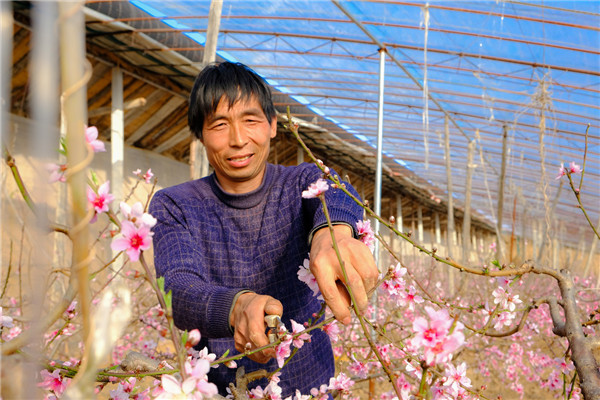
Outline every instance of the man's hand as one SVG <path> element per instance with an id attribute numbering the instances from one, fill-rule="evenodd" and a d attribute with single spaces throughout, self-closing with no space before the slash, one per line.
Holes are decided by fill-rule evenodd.
<path id="1" fill-rule="evenodd" d="M 347 283 L 353 293 L 358 307 L 361 312 L 365 311 L 368 305 L 368 292 L 375 287 L 379 274 L 373 256 L 367 246 L 352 236 L 352 229 L 346 225 L 335 225 L 333 228 L 338 248 L 340 252 L 348 278 L 346 282 L 339 262 L 333 246 L 330 232 L 328 227 L 318 230 L 313 237 L 310 254 L 310 269 L 316 279 L 324 299 L 338 321 L 347 324 L 351 322 L 351 313 L 349 308 L 351 304 L 350 297 L 342 282 Z"/>
<path id="2" fill-rule="evenodd" d="M 249 351 L 270 344 L 265 332 L 266 326 L 264 319 L 265 315 L 274 314 L 281 316 L 283 311 L 283 307 L 281 303 L 272 297 L 249 292 L 239 296 L 234 306 L 230 321 L 231 326 L 234 328 L 234 338 L 236 350 L 243 354 L 247 350 L 246 346 L 248 342 L 250 346 Z M 261 363 L 265 363 L 276 355 L 274 347 L 248 356 L 251 360 Z"/>

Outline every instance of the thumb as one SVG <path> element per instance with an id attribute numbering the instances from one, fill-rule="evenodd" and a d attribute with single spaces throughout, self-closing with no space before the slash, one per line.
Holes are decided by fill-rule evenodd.
<path id="1" fill-rule="evenodd" d="M 282 303 L 275 299 L 271 299 L 266 302 L 264 309 L 266 315 L 277 315 L 281 316 L 283 312 L 283 308 Z"/>

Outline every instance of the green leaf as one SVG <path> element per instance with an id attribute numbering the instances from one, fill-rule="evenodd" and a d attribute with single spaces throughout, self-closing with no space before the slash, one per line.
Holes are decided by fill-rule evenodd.
<path id="1" fill-rule="evenodd" d="M 491 263 L 496 266 L 496 267 L 501 268 L 501 266 L 498 260 L 492 260 Z"/>
<path id="2" fill-rule="evenodd" d="M 230 351 L 228 348 L 224 354 L 223 354 L 221 358 L 226 358 L 228 355 Z"/>
<path id="3" fill-rule="evenodd" d="M 172 308 L 172 291 L 169 291 L 165 296 L 164 294 L 165 303 L 168 310 L 171 310 Z"/>
<path id="4" fill-rule="evenodd" d="M 165 279 L 164 276 L 162 276 L 156 279 L 156 280 L 161 293 L 164 295 L 164 283 Z"/>
<path id="5" fill-rule="evenodd" d="M 99 183 L 98 178 L 94 170 L 90 170 L 91 178 L 91 179 L 95 186 L 99 186 Z"/>
<path id="6" fill-rule="evenodd" d="M 182 346 L 185 346 L 186 342 L 187 344 L 188 336 L 188 331 L 186 330 L 182 332 L 181 338 L 181 342 Z"/>

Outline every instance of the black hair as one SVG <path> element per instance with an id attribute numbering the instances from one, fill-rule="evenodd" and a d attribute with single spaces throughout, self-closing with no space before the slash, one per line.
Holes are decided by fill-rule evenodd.
<path id="1" fill-rule="evenodd" d="M 255 95 L 269 123 L 276 116 L 269 87 L 262 77 L 248 67 L 240 63 L 223 62 L 219 64 L 212 64 L 205 67 L 197 77 L 190 95 L 188 114 L 188 124 L 191 131 L 197 138 L 202 139 L 202 131 L 204 120 L 216 112 L 220 100 L 224 97 L 229 101 L 229 108 L 239 100 L 247 101 Z"/>

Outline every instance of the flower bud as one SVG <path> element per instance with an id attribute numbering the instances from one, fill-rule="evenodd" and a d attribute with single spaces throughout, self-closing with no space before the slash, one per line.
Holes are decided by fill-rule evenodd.
<path id="1" fill-rule="evenodd" d="M 201 336 L 201 335 L 198 329 L 192 329 L 188 334 L 187 342 L 186 342 L 184 347 L 189 348 L 193 347 L 199 343 Z"/>

